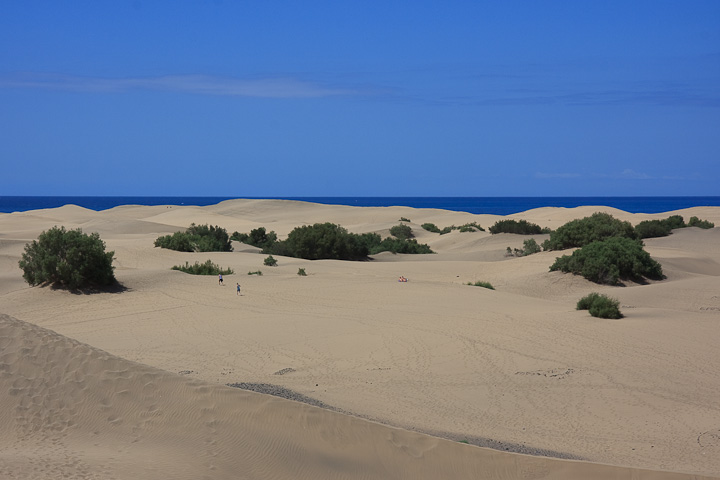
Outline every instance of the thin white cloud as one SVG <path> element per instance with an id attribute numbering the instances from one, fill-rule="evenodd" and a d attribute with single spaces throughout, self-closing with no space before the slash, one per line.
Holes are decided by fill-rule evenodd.
<path id="1" fill-rule="evenodd" d="M 89 77 L 40 74 L 0 75 L 0 88 L 21 88 L 58 90 L 78 92 L 124 92 L 136 90 L 147 90 L 177 92 L 206 95 L 277 98 L 307 98 L 362 94 L 358 90 L 325 86 L 315 83 L 285 77 L 245 79 L 233 77 L 220 77 L 204 75 L 179 75 L 152 77 L 116 78 Z"/>
<path id="2" fill-rule="evenodd" d="M 535 177 L 540 179 L 563 178 L 577 178 L 582 176 L 577 173 L 554 173 L 540 172 L 536 172 Z"/>
<path id="3" fill-rule="evenodd" d="M 620 173 L 619 178 L 626 179 L 634 179 L 641 180 L 652 179 L 655 178 L 645 173 L 635 171 L 631 169 L 625 169 Z"/>

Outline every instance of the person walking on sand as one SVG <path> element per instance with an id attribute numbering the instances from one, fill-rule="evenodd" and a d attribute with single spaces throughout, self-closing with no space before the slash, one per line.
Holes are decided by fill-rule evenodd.
<path id="1" fill-rule="evenodd" d="M 222 274 L 219 274 L 219 281 L 218 279 L 219 285 L 223 285 L 223 279 Z"/>
<path id="2" fill-rule="evenodd" d="M 240 295 L 241 288 L 238 282 L 237 284 L 236 291 L 236 295 Z"/>

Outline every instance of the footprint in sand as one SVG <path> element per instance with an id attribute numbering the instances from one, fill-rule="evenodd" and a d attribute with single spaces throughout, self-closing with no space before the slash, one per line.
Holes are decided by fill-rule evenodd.
<path id="1" fill-rule="evenodd" d="M 698 442 L 701 447 L 720 447 L 720 429 L 717 429 L 709 431 L 703 433 L 698 436 Z"/>

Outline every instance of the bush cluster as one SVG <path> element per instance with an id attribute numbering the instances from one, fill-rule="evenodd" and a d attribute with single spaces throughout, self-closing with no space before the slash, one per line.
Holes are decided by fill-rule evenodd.
<path id="1" fill-rule="evenodd" d="M 550 233 L 550 238 L 544 242 L 542 246 L 544 250 L 562 250 L 577 247 L 582 247 L 596 241 L 603 240 L 612 237 L 621 237 L 631 239 L 638 239 L 637 234 L 630 222 L 618 220 L 609 214 L 601 212 L 597 212 L 589 217 L 570 221 L 559 228 L 555 231 Z"/>
<path id="2" fill-rule="evenodd" d="M 23 277 L 30 286 L 45 284 L 53 284 L 74 289 L 111 285 L 116 283 L 113 264 L 114 251 L 105 252 L 105 244 L 97 233 L 83 234 L 81 229 L 67 230 L 63 227 L 55 227 L 41 233 L 37 240 L 25 245 L 25 250 L 18 265 L 23 271 Z"/>
<path id="3" fill-rule="evenodd" d="M 506 256 L 515 256 L 519 257 L 526 256 L 537 253 L 541 252 L 541 248 L 539 244 L 532 238 L 530 239 L 524 240 L 522 249 L 517 249 L 519 248 L 512 249 L 508 245 L 506 252 Z"/>
<path id="4" fill-rule="evenodd" d="M 665 220 L 648 220 L 638 223 L 635 227 L 635 231 L 640 239 L 661 237 L 670 235 L 672 228 Z"/>
<path id="5" fill-rule="evenodd" d="M 401 240 L 407 240 L 414 237 L 414 235 L 410 226 L 402 224 L 400 224 L 390 228 L 390 234 L 397 238 Z"/>
<path id="6" fill-rule="evenodd" d="M 623 318 L 622 312 L 620 312 L 618 300 L 609 297 L 605 295 L 593 292 L 579 300 L 577 304 L 577 310 L 588 310 L 591 315 L 598 318 L 617 319 Z"/>
<path id="7" fill-rule="evenodd" d="M 328 223 L 319 223 L 315 224 L 297 227 L 291 231 L 286 240 L 276 241 L 263 249 L 263 253 L 301 258 L 312 260 L 321 259 L 359 260 L 366 259 L 369 255 L 387 251 L 395 253 L 412 253 L 416 254 L 433 253 L 427 245 L 417 243 L 416 239 L 404 239 L 387 237 L 383 239 L 376 233 L 354 234 L 339 225 Z"/>
<path id="8" fill-rule="evenodd" d="M 448 227 L 444 227 L 442 230 L 432 223 L 425 223 L 421 225 L 422 228 L 428 231 L 441 234 L 441 235 L 449 233 L 454 230 L 459 230 L 460 232 L 464 232 L 485 231 L 485 229 L 475 222 L 471 222 L 460 226 L 453 225 Z"/>
<path id="9" fill-rule="evenodd" d="M 195 225 L 194 223 L 184 232 L 175 232 L 175 234 L 158 237 L 154 243 L 155 247 L 159 247 L 184 252 L 195 252 L 232 251 L 232 246 L 226 230 L 218 226 L 202 225 Z"/>
<path id="10" fill-rule="evenodd" d="M 435 224 L 431 223 L 425 223 L 421 225 L 421 228 L 434 233 L 441 233 L 441 231 Z"/>
<path id="11" fill-rule="evenodd" d="M 620 279 L 642 280 L 643 278 L 658 279 L 664 278 L 661 265 L 650 257 L 644 249 L 641 241 L 623 237 L 612 237 L 590 243 L 568 255 L 557 258 L 551 267 L 549 271 L 559 271 L 581 275 L 585 278 L 596 283 L 614 285 L 618 284 Z"/>
<path id="12" fill-rule="evenodd" d="M 245 233 L 234 232 L 231 237 L 231 240 L 239 241 L 265 250 L 271 247 L 277 240 L 277 236 L 274 231 L 266 232 L 265 227 L 259 227 L 259 228 L 251 230 L 249 234 Z"/>
<path id="13" fill-rule="evenodd" d="M 713 228 L 714 224 L 708 221 L 699 219 L 695 216 L 691 217 L 687 224 L 684 221 L 683 217 L 679 215 L 674 215 L 662 220 L 648 220 L 638 223 L 635 228 L 639 238 L 655 238 L 669 235 L 673 229 L 689 227 L 697 227 L 707 229 Z"/>
<path id="14" fill-rule="evenodd" d="M 231 268 L 222 269 L 219 265 L 215 264 L 209 259 L 204 263 L 195 262 L 192 266 L 189 262 L 185 262 L 185 265 L 177 265 L 172 267 L 172 270 L 176 270 L 195 275 L 229 275 L 235 273 Z"/>
<path id="15" fill-rule="evenodd" d="M 709 229 L 714 228 L 715 224 L 706 220 L 701 220 L 697 218 L 699 217 L 694 216 L 689 219 L 688 224 L 689 227 L 696 227 L 704 229 Z"/>
<path id="16" fill-rule="evenodd" d="M 541 227 L 535 224 L 522 220 L 506 219 L 497 221 L 494 225 L 489 228 L 490 234 L 507 233 L 526 235 L 538 234 L 545 233 Z"/>

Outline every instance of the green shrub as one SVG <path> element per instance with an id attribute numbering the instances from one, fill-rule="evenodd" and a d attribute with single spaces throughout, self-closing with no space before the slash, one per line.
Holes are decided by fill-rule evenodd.
<path id="1" fill-rule="evenodd" d="M 404 217 L 402 217 L 398 220 L 401 222 L 405 222 L 409 223 L 412 221 Z"/>
<path id="2" fill-rule="evenodd" d="M 420 226 L 427 231 L 435 233 L 440 233 L 441 231 L 440 230 L 435 224 L 431 223 L 425 223 Z"/>
<path id="3" fill-rule="evenodd" d="M 517 248 L 513 249 L 508 246 L 506 250 L 505 256 L 514 256 L 521 257 L 541 252 L 541 248 L 533 238 L 523 241 L 523 249 L 519 249 Z"/>
<path id="4" fill-rule="evenodd" d="M 185 232 L 175 232 L 174 234 L 158 237 L 155 241 L 154 246 L 183 252 L 192 252 L 195 250 L 190 236 Z"/>
<path id="5" fill-rule="evenodd" d="M 23 271 L 23 277 L 29 285 L 52 284 L 67 287 L 71 289 L 112 285 L 117 283 L 114 275 L 112 263 L 114 251 L 105 252 L 105 244 L 97 233 L 83 234 L 81 229 L 67 230 L 63 227 L 56 226 L 47 231 L 43 231 L 38 238 L 25 246 L 25 250 L 18 265 Z"/>
<path id="6" fill-rule="evenodd" d="M 576 309 L 579 310 L 588 310 L 594 301 L 602 295 L 596 292 L 592 292 L 579 300 Z"/>
<path id="7" fill-rule="evenodd" d="M 254 275 L 261 276 L 263 275 L 261 271 L 259 270 L 255 271 L 250 271 L 249 270 L 248 275 Z"/>
<path id="8" fill-rule="evenodd" d="M 433 223 L 426 223 L 421 225 L 422 228 L 428 231 L 435 233 L 444 234 L 449 233 L 454 230 L 459 230 L 460 232 L 464 232 L 485 231 L 485 229 L 475 222 L 471 222 L 458 227 L 454 225 L 446 227 L 441 230 Z"/>
<path id="9" fill-rule="evenodd" d="M 639 223 L 635 226 L 635 231 L 640 239 L 661 237 L 670 235 L 672 229 L 669 224 L 662 220 L 647 220 Z"/>
<path id="10" fill-rule="evenodd" d="M 232 269 L 229 268 L 225 269 L 220 268 L 219 265 L 215 264 L 209 259 L 204 263 L 195 262 L 192 266 L 186 261 L 184 266 L 180 265 L 173 266 L 171 270 L 177 270 L 186 273 L 196 275 L 229 275 L 234 273 Z"/>
<path id="11" fill-rule="evenodd" d="M 494 287 L 488 282 L 481 281 L 477 281 L 475 282 L 468 282 L 467 285 L 472 286 L 476 286 L 494 290 Z"/>
<path id="12" fill-rule="evenodd" d="M 662 221 L 672 230 L 673 229 L 683 228 L 687 227 L 682 216 L 678 215 L 673 215 Z"/>
<path id="13" fill-rule="evenodd" d="M 370 254 L 374 255 L 386 251 L 403 254 L 429 254 L 434 253 L 427 244 L 419 244 L 416 239 L 404 240 L 387 237 L 379 243 L 371 246 L 370 249 Z"/>
<path id="14" fill-rule="evenodd" d="M 154 244 L 157 247 L 186 252 L 190 252 L 194 251 L 201 252 L 226 251 L 232 251 L 232 246 L 227 231 L 223 228 L 217 226 L 203 225 L 195 225 L 194 223 L 184 232 L 177 232 L 171 235 L 162 236 L 157 238 Z"/>
<path id="15" fill-rule="evenodd" d="M 628 222 L 619 220 L 606 213 L 601 212 L 597 212 L 589 217 L 574 220 L 565 224 L 550 234 L 550 238 L 542 244 L 544 250 L 560 250 L 577 247 L 581 247 L 597 241 L 612 237 L 622 237 L 630 239 L 637 239 L 637 235 L 632 225 Z"/>
<path id="16" fill-rule="evenodd" d="M 434 253 L 426 244 L 419 244 L 413 239 L 403 239 L 387 237 L 384 241 L 378 233 L 352 234 L 341 226 L 329 223 L 319 224 L 297 227 L 288 235 L 287 240 L 274 242 L 269 248 L 263 250 L 264 253 L 301 258 L 312 260 L 321 259 L 362 260 L 367 259 L 368 255 L 388 251 L 395 253 Z"/>
<path id="17" fill-rule="evenodd" d="M 622 237 L 612 237 L 605 240 L 593 242 L 577 250 L 570 256 L 566 255 L 556 259 L 549 271 L 559 271 L 581 275 L 585 278 L 596 283 L 614 285 L 618 284 L 620 279 L 630 279 L 640 281 L 644 278 L 657 279 L 664 279 L 661 265 L 650 257 L 644 249 L 641 241 Z"/>
<path id="18" fill-rule="evenodd" d="M 307 274 L 305 270 L 305 268 L 299 268 L 297 274 L 299 276 L 307 276 Z"/>
<path id="19" fill-rule="evenodd" d="M 264 259 L 264 265 L 267 266 L 277 266 L 277 260 L 271 255 Z"/>
<path id="20" fill-rule="evenodd" d="M 594 317 L 612 319 L 619 319 L 624 317 L 620 311 L 618 300 L 609 297 L 605 295 L 594 292 L 579 300 L 577 304 L 577 310 L 589 310 L 589 313 Z"/>
<path id="21" fill-rule="evenodd" d="M 471 222 L 463 225 L 459 227 L 456 228 L 458 228 L 460 232 L 467 232 L 482 231 L 486 231 L 480 225 L 475 222 Z M 450 228 L 454 228 L 456 227 L 452 227 Z"/>
<path id="22" fill-rule="evenodd" d="M 239 241 L 265 250 L 270 248 L 277 240 L 277 234 L 273 231 L 267 232 L 263 226 L 255 229 L 251 230 L 249 234 L 234 232 L 231 239 Z"/>
<path id="23" fill-rule="evenodd" d="M 523 256 L 531 255 L 532 254 L 538 253 L 542 250 L 540 246 L 533 238 L 523 241 Z"/>
<path id="24" fill-rule="evenodd" d="M 527 235 L 543 233 L 542 228 L 535 224 L 522 220 L 506 219 L 497 221 L 493 226 L 489 228 L 490 233 L 494 234 L 503 233 L 509 233 Z"/>
<path id="25" fill-rule="evenodd" d="M 399 224 L 401 225 L 393 226 L 390 230 L 390 234 L 401 240 L 407 240 L 413 237 L 412 229 L 409 225 Z"/>
<path id="26" fill-rule="evenodd" d="M 675 229 L 687 227 L 682 216 L 678 215 L 674 215 L 662 220 L 653 220 L 643 221 L 634 227 L 639 238 L 655 238 L 669 235 L 673 229 Z"/>
<path id="27" fill-rule="evenodd" d="M 317 224 L 297 227 L 291 231 L 286 240 L 277 242 L 268 249 L 267 253 L 290 256 L 312 260 L 324 259 L 358 260 L 367 258 L 370 251 L 359 235 L 348 233 L 344 227 L 330 223 L 315 223 Z"/>
<path id="28" fill-rule="evenodd" d="M 715 224 L 706 220 L 701 220 L 697 218 L 699 217 L 694 216 L 692 217 L 691 217 L 688 223 L 689 228 L 690 227 L 696 227 L 704 229 L 709 229 L 714 228 Z"/>

